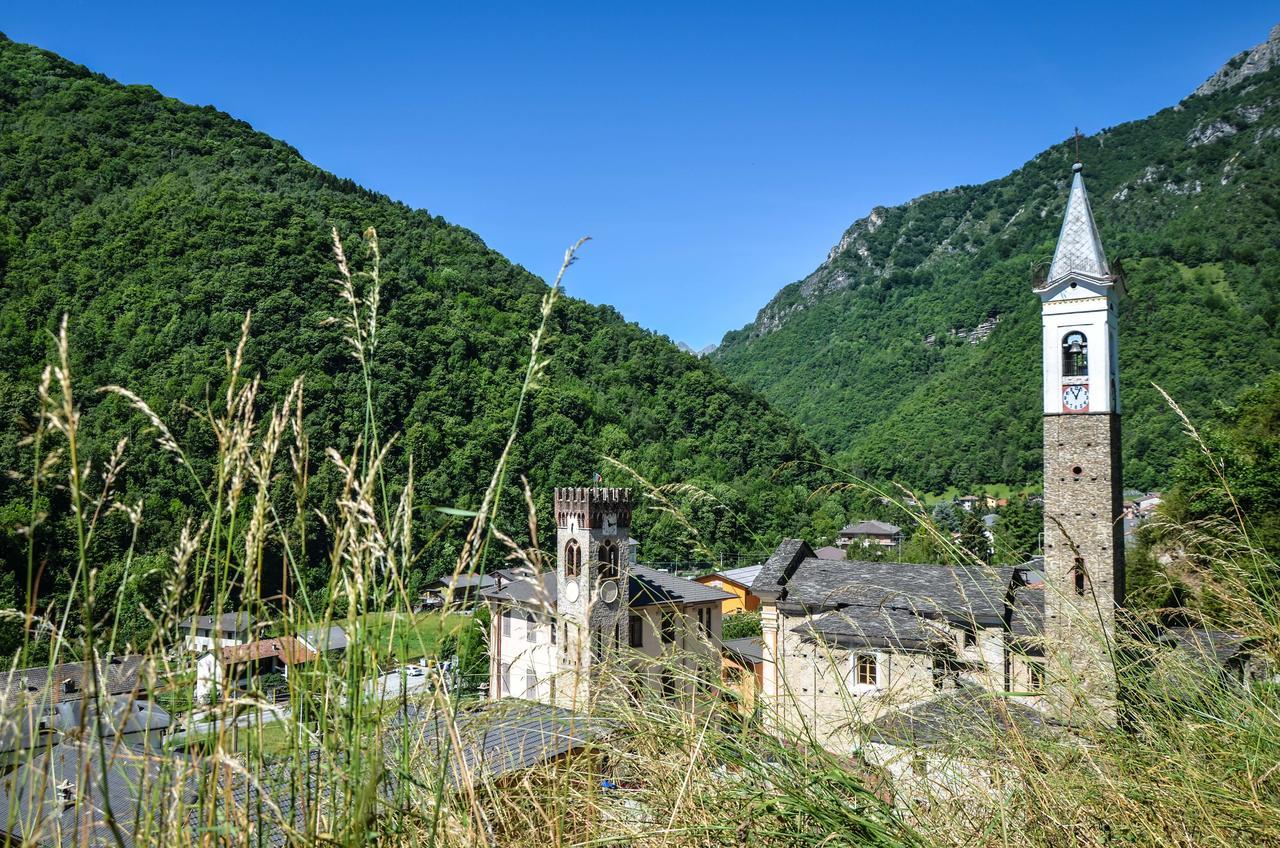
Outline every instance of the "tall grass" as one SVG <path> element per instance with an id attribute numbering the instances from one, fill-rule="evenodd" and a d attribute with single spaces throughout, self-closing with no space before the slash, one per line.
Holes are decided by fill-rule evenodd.
<path id="1" fill-rule="evenodd" d="M 963 845 L 1280 844 L 1280 720 L 1273 688 L 1226 684 L 1202 665 L 1163 654 L 1133 664 L 1124 723 L 1088 722 L 1058 734 L 1026 734 L 1003 727 L 969 727 L 945 753 L 989 776 L 989 791 L 963 801 L 918 785 L 907 787 L 864 761 L 852 747 L 830 752 L 813 732 L 778 721 L 767 703 L 748 710 L 694 655 L 668 657 L 671 674 L 690 676 L 690 698 L 673 702 L 633 682 L 629 656 L 607 663 L 587 720 L 591 741 L 576 755 L 490 780 L 457 756 L 502 710 L 480 712 L 473 687 L 440 670 L 455 631 L 414 617 L 408 577 L 441 537 L 420 548 L 413 467 L 391 474 L 398 439 L 378 430 L 372 381 L 383 270 L 377 234 L 369 229 L 355 259 L 333 232 L 340 328 L 365 387 L 364 425 L 355 444 L 314 447 L 304 425 L 305 382 L 300 378 L 279 398 L 264 398 L 260 379 L 244 371 L 251 315 L 226 355 L 225 389 L 202 417 L 216 447 L 211 463 L 196 462 L 146 400 L 125 387 L 107 386 L 155 433 L 154 445 L 118 444 L 106 458 L 81 455 L 82 420 L 72 372 L 69 321 L 63 320 L 38 390 L 40 418 L 29 441 L 32 508 L 26 582 L 31 604 L 8 615 L 23 627 L 25 657 L 36 643 L 49 643 L 49 662 L 86 661 L 86 701 L 105 713 L 107 656 L 130 648 L 150 658 L 150 698 L 174 706 L 188 735 L 185 752 L 129 753 L 84 711 L 82 725 L 22 753 L 2 783 L 11 820 L 22 807 L 20 789 L 55 795 L 66 831 L 30 833 L 33 842 L 120 845 L 451 845 Z M 127 584 L 140 579 L 132 546 L 125 552 L 121 583 L 106 596 L 95 544 L 102 516 L 119 511 L 136 531 L 146 521 L 140 502 L 125 502 L 116 488 L 130 456 L 142 449 L 169 454 L 198 493 L 164 570 L 161 590 L 144 605 L 151 633 L 140 645 L 121 636 Z M 289 675 L 282 700 L 271 696 L 272 681 L 253 673 L 242 688 L 225 679 L 211 704 L 188 703 L 195 657 L 182 648 L 184 617 L 242 610 L 251 615 L 257 635 L 280 635 L 339 624 L 352 639 L 348 651 L 320 656 Z M 494 524 L 527 400 L 546 378 L 550 318 L 581 241 L 571 248 L 541 307 L 510 431 L 476 510 L 442 510 L 467 524 L 454 576 L 476 570 L 490 545 L 532 574 L 549 568 L 527 484 L 527 533 Z M 1201 527 L 1187 528 L 1196 566 L 1237 600 L 1230 623 L 1275 655 L 1277 615 L 1247 583 L 1274 566 L 1241 539 Z M 65 604 L 44 608 L 32 597 L 39 578 L 34 538 L 43 493 L 65 489 L 75 532 L 75 571 Z M 673 515 L 696 547 L 700 534 L 678 503 L 706 503 L 709 495 L 689 485 L 657 485 L 621 466 L 653 507 Z M 411 656 L 422 656 L 434 685 L 412 696 L 372 697 L 369 682 Z M 323 587 L 307 587 L 309 521 L 326 525 L 328 577 Z M 146 785 L 141 808 L 116 809 L 121 797 L 101 797 L 102 775 L 114 772 Z M 265 598 L 263 576 L 279 555 L 293 591 Z M 324 465 L 338 481 L 336 497 L 320 501 L 311 482 Z M 45 764 L 55 751 L 72 752 L 73 770 L 54 774 Z M 3 712 L 12 728 L 21 722 L 22 710 L 12 697 Z M 846 722 L 854 734 L 859 718 L 852 704 Z"/>

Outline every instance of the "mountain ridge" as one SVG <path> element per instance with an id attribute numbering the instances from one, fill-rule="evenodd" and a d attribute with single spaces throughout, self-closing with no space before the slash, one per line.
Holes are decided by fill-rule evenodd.
<path id="1" fill-rule="evenodd" d="M 352 262 L 364 262 L 359 233 L 376 227 L 383 250 L 379 345 L 372 366 L 378 430 L 400 435 L 386 467 L 392 480 L 403 476 L 411 459 L 422 502 L 474 509 L 505 443 L 547 284 L 487 247 L 478 234 L 314 166 L 291 147 L 212 107 L 190 106 L 143 85 L 123 85 L 51 52 L 0 39 L 0 419 L 0 468 L 28 468 L 21 435 L 32 419 L 49 341 L 64 314 L 69 315 L 72 363 L 85 420 L 83 455 L 104 458 L 122 436 L 136 447 L 120 481 L 121 498 L 143 500 L 148 517 L 138 551 L 169 550 L 180 527 L 180 504 L 200 495 L 152 441 L 145 424 L 118 399 L 94 392 L 107 383 L 127 386 L 152 405 L 199 465 L 209 462 L 212 445 L 199 411 L 224 382 L 224 350 L 234 344 L 247 311 L 253 313 L 245 371 L 261 375 L 263 403 L 282 397 L 297 376 L 306 375 L 306 424 L 315 444 L 348 449 L 364 428 L 364 387 L 339 330 L 328 322 L 338 311 L 330 228 L 344 235 Z M 753 549 L 809 527 L 805 475 L 774 468 L 816 462 L 822 454 L 760 395 L 606 307 L 562 296 L 550 318 L 549 369 L 525 408 L 510 458 L 511 480 L 527 474 L 544 520 L 549 520 L 551 487 L 587 482 L 599 471 L 612 486 L 636 482 L 601 459 L 616 458 L 655 483 L 693 483 L 708 491 L 743 520 L 708 521 L 698 541 L 721 553 Z M 692 552 L 685 528 L 655 510 L 637 511 L 636 532 L 649 559 L 688 559 Z M 26 562 L 25 545 L 6 516 L 26 514 L 32 490 L 16 478 L 0 477 L 0 553 L 8 566 Z M 517 537 L 527 525 L 522 493 L 514 481 L 498 521 Z M 54 523 L 41 534 L 36 557 L 47 554 L 49 580 L 65 579 Z M 114 514 L 103 529 L 104 563 L 128 544 L 127 529 Z M 318 463 L 313 481 L 317 491 L 339 484 L 328 464 Z M 428 571 L 449 562 L 451 539 Z M 325 563 L 315 561 L 310 576 L 323 580 Z"/>
<path id="2" fill-rule="evenodd" d="M 862 473 L 935 490 L 982 483 L 1026 485 L 1039 476 L 1038 397 L 1027 375 L 1038 372 L 1038 339 L 1028 331 L 1039 324 L 1029 285 L 1048 263 L 1061 219 L 1075 144 L 1064 139 L 999 179 L 927 193 L 897 206 L 879 206 L 850 225 L 816 270 L 779 290 L 748 326 L 726 334 L 713 359 L 791 413 L 817 442 Z M 1175 417 L 1157 410 L 1148 381 L 1191 392 L 1189 410 L 1207 413 L 1214 397 L 1229 399 L 1250 379 L 1250 372 L 1278 367 L 1275 333 L 1277 275 L 1277 142 L 1280 138 L 1280 69 L 1270 63 L 1268 42 L 1242 54 L 1230 79 L 1143 119 L 1122 123 L 1080 141 L 1086 180 L 1109 254 L 1139 274 L 1136 295 L 1191 324 L 1190 335 L 1216 349 L 1225 336 L 1239 349 L 1221 353 L 1222 367 L 1200 380 L 1200 366 L 1185 367 L 1181 352 L 1157 347 L 1158 322 L 1149 312 L 1122 305 L 1123 394 L 1132 413 L 1126 434 L 1127 470 L 1137 488 L 1157 488 L 1173 458 L 1165 443 L 1177 436 Z M 1181 280 L 1185 272 L 1191 281 L 1183 294 L 1143 290 L 1157 280 Z M 1192 314 L 1189 300 L 1231 313 L 1219 328 L 1217 313 Z M 1007 364 L 990 360 L 999 354 L 1016 364 L 997 386 L 990 375 Z M 954 386 L 965 380 L 977 397 L 966 400 Z M 945 418 L 934 409 L 940 402 L 953 407 Z"/>

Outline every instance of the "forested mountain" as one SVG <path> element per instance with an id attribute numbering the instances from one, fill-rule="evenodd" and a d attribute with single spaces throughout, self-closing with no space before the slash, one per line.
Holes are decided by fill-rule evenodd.
<path id="1" fill-rule="evenodd" d="M 926 195 L 898 207 L 878 208 L 852 225 L 813 274 L 782 289 L 747 328 L 729 333 L 712 359 L 760 390 L 779 408 L 792 414 L 819 444 L 873 478 L 896 479 L 929 490 L 986 483 L 1035 484 L 1041 466 L 1039 301 L 1031 292 L 1033 279 L 1047 268 L 1061 222 L 1075 150 L 1069 139 L 1053 146 L 1004 178 Z M 1190 98 L 1151 117 L 1105 130 L 1080 142 L 1087 188 L 1108 254 L 1127 276 L 1129 295 L 1119 310 L 1126 483 L 1139 488 L 1162 486 L 1180 446 L 1177 421 L 1150 384 L 1156 381 L 1199 419 L 1280 364 L 1280 33 L 1278 26 L 1268 42 L 1235 58 Z"/>
<path id="2" fill-rule="evenodd" d="M 69 315 L 72 367 L 84 413 L 82 457 L 99 470 L 120 436 L 132 437 L 122 501 L 143 498 L 146 518 L 138 551 L 165 553 L 197 492 L 167 454 L 155 449 L 146 421 L 118 398 L 93 391 L 106 383 L 127 386 L 152 405 L 196 462 L 207 463 L 214 447 L 203 412 L 225 389 L 224 351 L 235 346 L 246 311 L 254 313 L 244 372 L 262 374 L 261 407 L 279 402 L 296 376 L 305 375 L 306 428 L 315 447 L 313 488 L 336 487 L 336 474 L 319 453 L 326 446 L 349 452 L 364 423 L 364 387 L 340 328 L 325 321 L 341 311 L 329 228 L 337 226 L 355 260 L 364 228 L 376 227 L 383 251 L 379 344 L 372 363 L 379 432 L 399 435 L 390 468 L 402 475 L 412 457 L 419 503 L 475 509 L 508 434 L 547 284 L 486 247 L 477 235 L 315 168 L 290 147 L 213 108 L 188 106 L 144 86 L 124 86 L 42 50 L 0 39 L 0 469 L 20 474 L 0 476 L 1 553 L 10 574 L 25 571 L 26 545 L 15 529 L 30 516 L 30 449 L 19 444 L 36 408 L 36 389 L 61 315 Z M 606 307 L 564 298 L 553 311 L 549 369 L 526 411 L 511 463 L 511 480 L 527 474 L 547 526 L 553 485 L 587 485 L 598 470 L 611 485 L 635 485 L 629 477 L 600 460 L 606 454 L 630 465 L 654 483 L 687 482 L 706 488 L 738 514 L 708 512 L 700 540 L 719 551 L 755 550 L 808 528 L 806 497 L 813 483 L 796 471 L 773 474 L 786 461 L 818 458 L 813 444 L 759 395 Z M 686 534 L 676 523 L 651 510 L 637 510 L 635 531 L 647 559 L 690 557 Z M 58 538 L 69 526 L 52 521 L 42 530 L 36 563 L 55 586 L 68 578 L 54 551 L 76 549 Z M 525 526 L 523 496 L 512 488 L 499 525 L 514 534 Z M 117 515 L 96 544 L 104 557 L 127 544 L 127 524 Z M 448 542 L 422 567 L 429 571 L 448 565 Z M 36 509 L 65 517 L 66 505 L 42 503 Z M 571 273 L 591 274 L 589 251 Z M 327 547 L 321 538 L 312 548 L 321 559 Z"/>

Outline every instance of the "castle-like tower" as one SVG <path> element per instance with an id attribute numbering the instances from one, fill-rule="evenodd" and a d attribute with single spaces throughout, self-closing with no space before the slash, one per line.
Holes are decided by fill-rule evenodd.
<path id="1" fill-rule="evenodd" d="M 1081 699 L 1105 708 L 1115 697 L 1114 640 L 1117 607 L 1123 602 L 1125 577 L 1123 540 L 1121 442 L 1117 344 L 1116 300 L 1123 292 L 1106 259 L 1077 162 L 1074 171 L 1064 221 L 1046 282 L 1035 289 L 1042 302 L 1043 354 L 1045 537 L 1045 606 L 1044 627 L 1047 682 L 1051 703 L 1068 714 Z"/>
<path id="2" fill-rule="evenodd" d="M 552 626 L 559 626 L 560 678 L 557 689 L 557 702 L 564 705 L 583 704 L 590 700 L 595 668 L 602 659 L 625 644 L 629 595 L 629 572 L 628 543 L 632 508 L 630 489 L 594 488 L 556 488 L 554 499 L 557 533 L 557 614 Z"/>

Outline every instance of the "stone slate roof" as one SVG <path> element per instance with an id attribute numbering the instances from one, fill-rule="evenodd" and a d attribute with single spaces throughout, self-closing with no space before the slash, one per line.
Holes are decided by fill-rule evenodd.
<path id="1" fill-rule="evenodd" d="M 658 604 L 693 604 L 717 602 L 734 597 L 722 590 L 642 565 L 630 565 L 629 570 L 629 606 L 636 607 Z M 486 598 L 545 611 L 548 604 L 553 607 L 557 599 L 558 588 L 555 571 L 545 571 L 539 577 L 539 583 L 525 576 L 484 592 Z"/>
<path id="2" fill-rule="evenodd" d="M 1045 603 L 1045 590 L 1042 583 L 1037 586 L 1024 586 L 1015 588 L 1011 613 L 1010 628 L 1013 635 L 1022 639 L 1033 639 L 1042 635 Z"/>
<path id="3" fill-rule="evenodd" d="M 867 520 L 847 525 L 840 531 L 840 535 L 864 535 L 891 536 L 901 532 L 901 528 L 895 525 L 875 520 Z"/>
<path id="4" fill-rule="evenodd" d="M 818 558 L 832 560 L 845 560 L 847 552 L 844 548 L 836 546 L 829 545 L 817 549 L 815 553 Z"/>
<path id="5" fill-rule="evenodd" d="M 910 652 L 930 652 L 951 647 L 954 641 L 945 628 L 910 611 L 888 607 L 850 605 L 806 620 L 791 631 L 808 638 L 847 648 L 884 648 Z"/>
<path id="6" fill-rule="evenodd" d="M 875 607 L 891 607 L 959 622 L 995 625 L 1003 622 L 1006 596 L 1014 577 L 1014 568 L 1003 567 L 923 565 L 855 560 L 835 561 L 809 556 L 796 563 L 790 577 L 775 595 L 778 604 L 800 608 L 811 613 L 857 604 Z"/>
<path id="7" fill-rule="evenodd" d="M 1015 728 L 1031 735 L 1048 732 L 1057 727 L 1047 716 L 1012 699 L 968 685 L 951 694 L 930 700 L 902 711 L 895 711 L 871 723 L 866 730 L 868 740 L 875 743 L 906 747 L 934 747 L 977 738 L 1002 738 Z"/>
<path id="8" fill-rule="evenodd" d="M 76 700 L 82 697 L 92 672 L 83 662 L 76 661 L 52 666 L 45 665 L 0 671 L 0 700 L 10 702 L 19 697 L 52 701 Z M 145 690 L 150 685 L 146 681 L 148 666 L 146 657 L 139 655 L 123 655 L 99 662 L 98 673 L 99 684 L 104 694 L 113 695 Z M 66 691 L 68 680 L 73 691 Z"/>
<path id="9" fill-rule="evenodd" d="M 722 644 L 724 650 L 752 664 L 758 664 L 764 661 L 762 638 L 757 636 L 726 640 Z"/>
<path id="10" fill-rule="evenodd" d="M 1247 652 L 1249 645 L 1249 638 L 1241 634 L 1199 627 L 1179 626 L 1181 627 L 1166 627 L 1159 640 L 1165 643 L 1171 644 L 1188 653 L 1194 658 L 1213 662 L 1219 665 L 1225 665 Z"/>
<path id="11" fill-rule="evenodd" d="M 764 599 L 775 599 L 783 590 L 783 586 L 790 578 L 800 563 L 806 559 L 815 558 L 815 554 L 805 541 L 797 539 L 784 539 L 772 555 L 763 564 L 751 587 L 751 592 Z"/>

